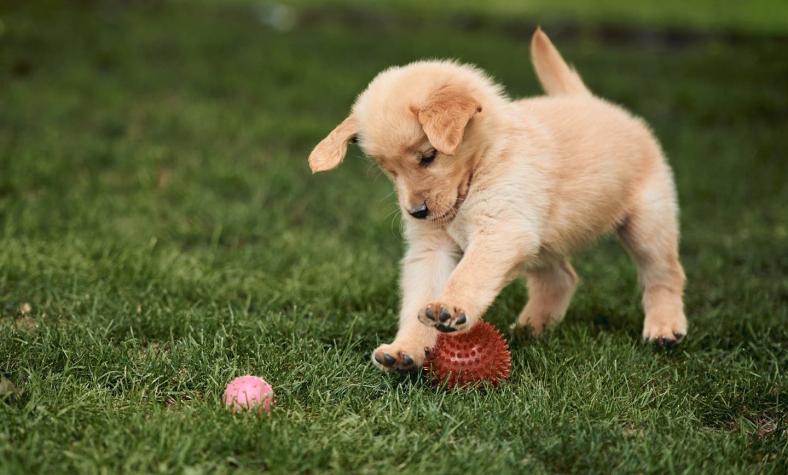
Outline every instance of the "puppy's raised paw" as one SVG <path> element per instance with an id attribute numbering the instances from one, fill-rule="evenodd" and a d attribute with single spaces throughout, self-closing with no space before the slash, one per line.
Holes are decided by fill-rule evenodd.
<path id="1" fill-rule="evenodd" d="M 460 332 L 468 330 L 471 325 L 471 320 L 468 316 L 465 311 L 457 307 L 439 303 L 431 303 L 421 310 L 418 316 L 419 321 L 425 325 L 436 328 L 438 331 L 446 333 Z"/>

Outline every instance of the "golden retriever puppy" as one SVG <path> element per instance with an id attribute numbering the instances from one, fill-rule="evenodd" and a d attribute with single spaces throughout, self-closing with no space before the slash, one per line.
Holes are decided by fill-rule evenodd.
<path id="1" fill-rule="evenodd" d="M 640 274 L 645 314 L 642 338 L 662 345 L 676 343 L 688 333 L 682 298 L 685 278 L 678 254 L 678 206 L 672 174 L 659 145 L 643 120 L 593 95 L 540 29 L 536 31 L 531 44 L 532 63 L 548 96 L 512 101 L 504 95 L 503 89 L 477 68 L 448 61 L 423 61 L 382 71 L 358 97 L 349 116 L 315 147 L 308 160 L 314 173 L 335 168 L 344 159 L 348 142 L 357 140 L 362 150 L 374 159 L 395 185 L 404 217 L 408 249 L 402 264 L 401 283 L 402 298 L 398 332 L 394 341 L 373 351 L 372 361 L 383 369 L 408 370 L 421 366 L 426 350 L 434 345 L 438 332 L 464 332 L 479 320 L 505 285 L 518 276 L 526 278 L 530 299 L 513 326 L 539 333 L 563 319 L 578 280 L 568 257 L 607 231 L 617 231 Z"/>

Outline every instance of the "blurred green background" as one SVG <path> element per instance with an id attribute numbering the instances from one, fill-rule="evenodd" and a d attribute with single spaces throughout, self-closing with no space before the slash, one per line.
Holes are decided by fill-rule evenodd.
<path id="1" fill-rule="evenodd" d="M 0 1 L 0 472 L 103 473 L 304 472 L 461 472 L 786 473 L 788 275 L 788 3 L 781 1 L 641 1 L 417 2 L 307 1 Z M 645 117 L 660 138 L 676 174 L 682 210 L 682 258 L 689 278 L 686 296 L 691 336 L 676 351 L 656 351 L 638 342 L 642 320 L 635 272 L 617 243 L 608 238 L 575 260 L 582 282 L 565 322 L 547 337 L 534 340 L 510 337 L 514 367 L 511 382 L 495 390 L 441 392 L 421 378 L 384 375 L 369 364 L 369 352 L 396 332 L 398 260 L 403 252 L 396 201 L 384 176 L 354 148 L 336 172 L 311 177 L 305 160 L 310 150 L 346 114 L 356 94 L 384 67 L 423 58 L 450 57 L 479 65 L 498 79 L 514 97 L 541 94 L 528 59 L 528 38 L 539 23 L 594 92 Z M 227 380 L 244 373 L 260 374 L 274 385 L 278 402 L 270 418 L 226 414 L 219 399 Z M 504 331 L 528 298 L 523 285 L 517 282 L 506 289 L 485 318 Z"/>

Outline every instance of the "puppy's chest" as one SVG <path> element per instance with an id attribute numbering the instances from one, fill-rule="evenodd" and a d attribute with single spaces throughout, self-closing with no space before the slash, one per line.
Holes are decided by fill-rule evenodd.
<path id="1" fill-rule="evenodd" d="M 447 225 L 446 230 L 451 238 L 464 253 L 469 244 L 471 233 L 471 226 L 464 217 L 460 213 L 452 222 Z"/>

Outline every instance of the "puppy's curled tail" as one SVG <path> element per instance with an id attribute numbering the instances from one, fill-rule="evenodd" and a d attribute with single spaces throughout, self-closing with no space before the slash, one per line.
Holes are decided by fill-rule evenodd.
<path id="1" fill-rule="evenodd" d="M 566 63 L 548 37 L 541 29 L 537 28 L 532 37 L 531 50 L 532 61 L 539 80 L 548 95 L 590 95 L 591 93 L 585 85 L 577 72 Z"/>

